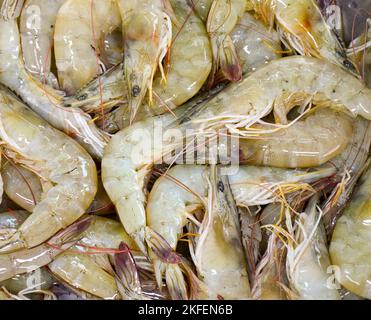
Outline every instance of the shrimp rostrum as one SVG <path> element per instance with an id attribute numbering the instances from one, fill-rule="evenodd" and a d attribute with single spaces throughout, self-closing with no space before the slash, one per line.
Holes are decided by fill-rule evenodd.
<path id="1" fill-rule="evenodd" d="M 31 215 L 10 238 L 0 240 L 0 252 L 7 252 L 14 251 L 24 248 L 31 248 L 44 242 L 60 230 L 66 228 L 83 215 L 93 200 L 97 189 L 97 173 L 95 164 L 91 157 L 82 147 L 69 137 L 55 129 L 31 111 L 6 89 L 1 88 L 0 97 L 0 137 L 2 141 L 2 148 L 4 156 L 29 169 L 41 177 L 44 186 L 42 199 L 34 208 Z"/>

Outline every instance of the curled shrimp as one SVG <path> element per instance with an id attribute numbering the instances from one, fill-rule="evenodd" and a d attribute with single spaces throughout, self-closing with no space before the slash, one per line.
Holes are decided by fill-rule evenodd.
<path id="1" fill-rule="evenodd" d="M 330 286 L 328 281 L 329 277 L 327 272 L 328 268 L 331 264 L 328 251 L 325 231 L 322 220 L 322 213 L 317 206 L 318 202 L 318 197 L 314 196 L 310 201 L 305 211 L 297 217 L 295 224 L 294 226 L 290 217 L 290 211 L 286 209 L 286 220 L 288 232 L 293 236 L 293 239 L 288 239 L 286 268 L 291 290 L 291 298 L 303 300 L 340 300 L 340 295 L 337 289 Z"/>
<path id="2" fill-rule="evenodd" d="M 79 109 L 71 108 L 64 108 L 63 106 L 61 93 L 46 85 L 44 85 L 27 73 L 22 60 L 20 46 L 20 37 L 17 23 L 14 19 L 6 21 L 0 18 L 0 82 L 15 92 L 34 111 L 40 116 L 57 128 L 72 136 L 77 140 L 96 158 L 101 158 L 103 153 L 104 148 L 108 139 L 106 135 L 95 126 L 90 117 Z"/>
<path id="3" fill-rule="evenodd" d="M 48 186 L 42 195 L 42 199 L 34 208 L 32 214 L 19 228 L 14 234 L 7 239 L 0 240 L 0 252 L 8 252 L 26 248 L 30 248 L 41 244 L 60 230 L 67 227 L 83 215 L 93 200 L 97 189 L 97 173 L 95 164 L 91 157 L 82 147 L 69 137 L 52 127 L 30 110 L 8 91 L 1 89 L 0 96 L 0 137 L 2 141 L 2 149 L 6 157 L 30 169 L 42 178 Z"/>
<path id="4" fill-rule="evenodd" d="M 58 75 L 61 86 L 68 94 L 72 94 L 85 85 L 91 80 L 101 73 L 99 60 L 100 50 L 99 46 L 106 35 L 109 34 L 120 26 L 121 22 L 121 18 L 115 0 L 67 0 L 62 6 L 58 13 L 55 28 L 54 38 L 56 62 L 58 70 Z"/>
<path id="5" fill-rule="evenodd" d="M 211 76 L 214 77 L 219 67 L 226 78 L 231 81 L 239 81 L 242 76 L 242 70 L 237 53 L 232 40 L 230 34 L 244 13 L 245 12 L 246 0 L 213 0 L 208 17 L 207 24 L 207 30 L 210 35 L 213 53 L 214 62 L 213 63 L 213 68 Z"/>
<path id="6" fill-rule="evenodd" d="M 42 82 L 47 83 L 52 86 L 58 88 L 58 81 L 55 76 L 51 71 L 52 54 L 53 44 L 54 28 L 58 11 L 65 1 L 66 0 L 55 0 L 46 2 L 41 0 L 26 0 L 21 13 L 20 22 L 20 28 L 22 48 L 23 58 L 25 67 L 31 74 Z"/>
<path id="7" fill-rule="evenodd" d="M 360 180 L 359 185 L 354 194 L 348 206 L 336 224 L 330 245 L 330 253 L 332 262 L 339 270 L 336 276 L 341 285 L 351 292 L 359 296 L 370 299 L 370 279 L 371 275 L 370 266 L 370 257 L 368 248 L 370 239 L 370 223 L 371 203 L 370 199 L 371 181 L 371 171 L 369 168 Z"/>
<path id="8" fill-rule="evenodd" d="M 128 93 L 129 107 L 131 115 L 131 123 L 135 118 L 136 114 L 148 91 L 150 105 L 152 102 L 152 83 L 158 66 L 164 80 L 165 82 L 165 74 L 161 63 L 167 52 L 170 46 L 172 37 L 172 27 L 171 20 L 169 15 L 173 15 L 171 5 L 168 0 L 157 0 L 153 1 L 145 0 L 138 0 L 132 1 L 118 0 L 123 26 L 125 45 L 124 71 L 127 83 Z"/>

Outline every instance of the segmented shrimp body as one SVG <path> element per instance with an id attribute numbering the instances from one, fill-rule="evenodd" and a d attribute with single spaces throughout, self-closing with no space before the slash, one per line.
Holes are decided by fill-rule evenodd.
<path id="1" fill-rule="evenodd" d="M 11 237 L 0 242 L 0 252 L 7 252 L 25 248 L 30 248 L 41 244 L 60 230 L 67 227 L 83 215 L 93 200 L 97 189 L 97 173 L 95 164 L 91 157 L 82 147 L 69 137 L 52 127 L 36 115 L 11 94 L 2 88 L 0 95 L 0 135 L 3 151 L 9 159 L 28 168 L 37 174 L 48 183 L 49 187 L 44 192 L 41 200 L 34 208 L 32 214 Z"/>
<path id="2" fill-rule="evenodd" d="M 65 0 L 53 0 L 48 2 L 40 0 L 27 0 L 24 4 L 20 19 L 20 27 L 22 50 L 25 67 L 34 77 L 38 78 L 41 82 L 46 83 L 54 87 L 58 87 L 58 81 L 56 77 L 51 71 L 51 65 L 53 53 L 54 41 L 54 29 L 58 12 Z"/>
<path id="3" fill-rule="evenodd" d="M 58 13 L 55 28 L 54 38 L 56 62 L 58 70 L 58 75 L 61 86 L 68 94 L 72 94 L 85 85 L 101 73 L 101 63 L 99 59 L 100 51 L 100 46 L 104 37 L 112 32 L 120 26 L 121 20 L 116 1 L 114 0 L 67 0 L 62 6 Z"/>

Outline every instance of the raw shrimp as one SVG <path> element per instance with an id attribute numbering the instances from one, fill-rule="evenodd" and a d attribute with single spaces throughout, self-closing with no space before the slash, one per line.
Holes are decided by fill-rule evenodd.
<path id="1" fill-rule="evenodd" d="M 0 241 L 0 252 L 9 252 L 24 248 L 29 248 L 39 245 L 62 229 L 70 225 L 85 213 L 93 200 L 97 189 L 97 173 L 95 163 L 87 152 L 75 141 L 52 127 L 43 120 L 37 116 L 8 91 L 3 88 L 0 92 L 0 137 L 2 141 L 2 149 L 7 158 L 28 168 L 40 176 L 49 185 L 42 195 L 42 199 L 34 208 L 32 214 L 12 236 L 7 239 Z"/>
<path id="2" fill-rule="evenodd" d="M 58 70 L 58 75 L 61 86 L 68 94 L 72 94 L 85 85 L 91 80 L 101 73 L 99 59 L 99 45 L 107 34 L 109 34 L 120 26 L 121 20 L 116 1 L 114 0 L 67 0 L 62 6 L 58 13 L 55 28 L 54 38 L 56 62 Z"/>
<path id="3" fill-rule="evenodd" d="M 359 296 L 369 299 L 371 298 L 371 292 L 370 283 L 371 275 L 369 247 L 371 235 L 370 228 L 371 200 L 370 194 L 371 188 L 371 169 L 369 168 L 360 180 L 359 185 L 353 196 L 348 206 L 336 224 L 330 246 L 330 253 L 332 262 L 338 269 L 337 279 L 341 285 L 351 292 Z"/>
<path id="4" fill-rule="evenodd" d="M 163 83 L 161 75 L 156 76 L 153 83 L 153 88 L 156 98 L 153 105 L 144 107 L 138 111 L 137 120 L 141 120 L 148 115 L 161 114 L 181 105 L 192 97 L 199 91 L 209 75 L 211 69 L 212 59 L 209 39 L 205 28 L 201 21 L 191 10 L 186 4 L 179 0 L 172 0 L 172 4 L 182 27 L 180 28 L 173 24 L 174 33 L 167 73 L 167 82 Z M 129 123 L 129 110 L 127 104 L 127 87 L 122 77 L 121 65 L 118 65 L 105 73 L 101 78 L 93 81 L 87 86 L 81 90 L 73 97 L 67 97 L 65 100 L 65 105 L 82 108 L 85 112 L 100 114 L 102 106 L 105 112 L 109 112 L 111 107 L 122 104 L 119 110 L 115 109 L 115 116 L 125 119 Z M 109 125 L 102 125 L 107 129 L 111 126 Z"/>
<path id="5" fill-rule="evenodd" d="M 254 18 L 250 13 L 246 12 L 233 30 L 230 35 L 237 52 L 240 61 L 242 72 L 244 75 L 255 71 L 272 60 L 279 59 L 282 55 L 281 41 L 277 32 L 273 30 L 269 30 L 262 22 Z"/>
<path id="6" fill-rule="evenodd" d="M 102 164 L 102 176 L 105 188 L 116 207 L 129 234 L 140 240 L 143 233 L 145 223 L 144 206 L 145 195 L 143 190 L 147 176 L 153 163 L 158 159 L 159 154 L 165 154 L 164 150 L 156 150 L 156 156 L 151 156 L 154 146 L 149 145 L 149 152 L 144 155 L 136 154 L 137 158 L 134 163 L 132 157 L 138 141 L 147 141 L 152 144 L 154 123 L 159 120 L 166 127 L 174 129 L 195 129 L 204 134 L 203 130 L 227 127 L 232 133 L 237 132 L 242 134 L 241 129 L 245 130 L 265 115 L 270 112 L 275 101 L 278 97 L 286 92 L 303 92 L 314 95 L 319 92 L 323 93 L 328 99 L 336 101 L 342 110 L 351 112 L 355 116 L 359 114 L 367 118 L 371 118 L 371 108 L 369 102 L 371 95 L 371 91 L 360 82 L 334 64 L 308 57 L 291 57 L 273 61 L 268 65 L 260 69 L 241 82 L 232 85 L 207 102 L 193 109 L 189 112 L 184 112 L 175 123 L 170 125 L 173 115 L 167 115 L 137 123 L 133 127 L 125 129 L 114 135 L 107 148 Z M 176 150 L 177 142 L 171 145 L 165 144 L 164 148 Z M 306 73 L 305 82 L 301 75 Z"/>
<path id="7" fill-rule="evenodd" d="M 318 197 L 314 196 L 310 201 L 305 211 L 296 218 L 295 226 L 292 222 L 290 210 L 286 209 L 286 221 L 288 232 L 294 239 L 288 239 L 286 268 L 291 290 L 291 298 L 303 300 L 340 300 L 340 295 L 337 289 L 330 286 L 328 270 L 331 264 L 327 247 L 327 243 L 325 231 L 322 220 L 322 213 L 317 206 L 318 202 Z"/>
<path id="8" fill-rule="evenodd" d="M 323 211 L 323 217 L 326 230 L 329 237 L 330 238 L 336 222 L 350 198 L 356 184 L 363 171 L 368 158 L 371 144 L 371 126 L 370 122 L 358 117 L 354 122 L 354 129 L 350 144 L 344 152 L 331 161 L 331 163 L 337 170 L 337 174 L 334 180 L 337 184 L 325 202 L 322 207 Z"/>
<path id="9" fill-rule="evenodd" d="M 55 127 L 74 137 L 82 145 L 95 157 L 101 158 L 108 138 L 105 134 L 96 127 L 89 116 L 78 109 L 63 107 L 61 93 L 41 83 L 28 74 L 25 68 L 21 57 L 20 46 L 20 40 L 17 22 L 14 20 L 5 21 L 0 18 L 0 82 L 2 83 L 19 95 L 28 106 Z"/>
<path id="10" fill-rule="evenodd" d="M 124 55 L 124 70 L 127 83 L 130 114 L 131 122 L 135 119 L 136 114 L 144 99 L 148 91 L 150 105 L 152 101 L 152 83 L 158 66 L 164 81 L 166 81 L 164 71 L 161 63 L 167 52 L 170 46 L 172 37 L 172 26 L 170 16 L 171 14 L 175 20 L 169 0 L 137 0 L 133 1 L 119 0 L 118 2 L 122 19 L 125 44 Z"/>
<path id="11" fill-rule="evenodd" d="M 0 255 L 0 281 L 3 281 L 12 278 L 17 275 L 31 272 L 50 263 L 53 259 L 64 251 L 73 246 L 81 232 L 85 230 L 89 223 L 89 220 L 84 219 L 72 225 L 59 233 L 50 239 L 49 242 L 38 246 L 31 249 L 21 250 L 17 252 Z"/>
<path id="12" fill-rule="evenodd" d="M 46 290 L 50 289 L 54 282 L 54 280 L 50 273 L 47 269 L 43 267 L 32 272 L 24 274 L 19 274 L 12 278 L 6 280 L 0 283 L 0 287 L 6 287 L 12 294 L 17 294 L 23 290 L 27 290 L 31 287 L 34 289 L 38 288 L 40 290 Z M 20 225 L 29 217 L 29 213 L 25 211 L 11 211 L 8 213 L 0 213 L 0 235 L 1 235 L 7 232 L 15 232 Z"/>
<path id="13" fill-rule="evenodd" d="M 320 109 L 300 120 L 288 127 L 270 134 L 250 140 L 244 139 L 240 139 L 240 146 L 241 154 L 240 159 L 243 163 L 268 166 L 288 168 L 301 168 L 319 166 L 332 159 L 343 152 L 351 139 L 353 130 L 353 119 L 346 114 L 329 109 Z M 264 128 L 264 125 L 261 126 L 257 125 L 256 128 Z"/>
<path id="14" fill-rule="evenodd" d="M 25 67 L 34 77 L 38 78 L 41 82 L 46 83 L 58 89 L 58 81 L 55 76 L 51 71 L 51 67 L 53 44 L 54 28 L 58 11 L 65 0 L 54 0 L 50 1 L 36 0 L 26 0 L 22 10 L 20 21 L 20 27 L 22 50 Z"/>
<path id="15" fill-rule="evenodd" d="M 266 205 L 280 200 L 283 195 L 293 193 L 297 191 L 310 189 L 309 185 L 315 182 L 333 175 L 337 171 L 333 168 L 323 168 L 312 171 L 285 169 L 266 167 L 240 166 L 237 173 L 229 176 L 230 183 L 234 198 L 238 206 L 242 207 L 246 207 L 258 205 Z"/>
<path id="16" fill-rule="evenodd" d="M 314 0 L 274 0 L 269 2 L 265 5 L 255 6 L 255 10 L 263 10 L 257 13 L 265 16 L 264 20 L 272 24 L 273 20 L 272 17 L 275 17 L 279 29 L 282 33 L 287 43 L 295 50 L 301 54 L 326 59 L 351 71 L 355 71 L 354 67 L 347 57 L 344 49 L 333 32 L 323 17 L 320 9 Z M 249 1 L 252 2 L 262 2 L 259 0 Z"/>
<path id="17" fill-rule="evenodd" d="M 227 176 L 220 176 L 220 168 L 215 168 L 211 167 L 210 184 L 207 207 L 203 220 L 198 232 L 200 235 L 196 240 L 193 261 L 196 266 L 199 277 L 206 286 L 208 298 L 213 300 L 220 299 L 240 299 L 242 300 L 250 298 L 250 288 L 243 248 L 241 241 L 241 232 L 238 217 L 238 212 L 229 185 Z"/>
<path id="18" fill-rule="evenodd" d="M 163 150 L 159 150 L 157 146 L 152 146 L 152 135 L 156 126 L 167 125 L 171 123 L 173 119 L 172 114 L 162 116 L 148 119 L 142 122 L 138 122 L 114 135 L 105 150 L 105 154 L 102 161 L 102 176 L 103 184 L 117 211 L 123 225 L 128 233 L 136 242 L 144 254 L 146 250 L 144 243 L 146 220 L 144 205 L 145 197 L 144 189 L 147 181 L 147 176 L 151 171 L 153 163 L 153 158 L 161 157 Z M 137 153 L 138 149 L 138 142 L 149 142 L 148 151 L 145 147 L 145 154 Z"/>
<path id="19" fill-rule="evenodd" d="M 207 30 L 210 36 L 211 40 L 214 61 L 213 62 L 213 69 L 211 74 L 212 80 L 213 80 L 219 68 L 220 68 L 224 76 L 231 81 L 239 81 L 242 76 L 242 70 L 236 50 L 232 40 L 230 34 L 235 27 L 245 11 L 246 0 L 214 0 L 211 6 L 207 22 Z"/>
<path id="20" fill-rule="evenodd" d="M 9 198 L 22 208 L 30 212 L 32 212 L 37 203 L 38 203 L 42 200 L 43 190 L 48 188 L 47 184 L 43 186 L 43 180 L 35 173 L 17 164 L 8 162 L 2 167 L 2 174 L 4 182 L 4 189 Z M 98 177 L 98 190 L 94 199 L 86 213 L 100 215 L 112 213 L 114 212 L 114 207 L 105 190 L 99 176 Z"/>
<path id="21" fill-rule="evenodd" d="M 77 246 L 73 247 L 73 253 L 66 252 L 55 259 L 49 266 L 50 269 L 57 278 L 61 279 L 74 287 L 104 299 L 118 299 L 118 291 L 114 276 L 110 272 L 109 267 L 102 266 L 99 259 L 106 253 L 110 253 L 108 249 L 112 252 L 118 249 L 121 242 L 126 243 L 132 250 L 137 251 L 138 249 L 136 245 L 133 241 L 127 234 L 120 223 L 110 219 L 99 217 L 93 217 L 89 227 L 81 236 Z M 107 251 L 99 251 L 99 248 L 107 249 Z M 88 254 L 93 250 L 94 254 Z"/>

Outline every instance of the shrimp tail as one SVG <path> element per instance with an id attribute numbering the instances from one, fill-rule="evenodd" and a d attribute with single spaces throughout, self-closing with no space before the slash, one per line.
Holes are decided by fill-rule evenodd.
<path id="1" fill-rule="evenodd" d="M 168 264 L 166 267 L 166 282 L 168 290 L 170 295 L 173 300 L 188 300 L 187 288 L 185 280 L 180 265 Z"/>
<path id="2" fill-rule="evenodd" d="M 70 226 L 53 237 L 52 237 L 48 243 L 52 245 L 59 245 L 63 249 L 66 245 L 67 247 L 71 246 L 70 244 L 75 242 L 75 237 L 80 234 L 87 229 L 90 224 L 90 220 L 87 218 L 80 221 Z M 10 238 L 0 241 L 0 254 L 13 252 L 29 247 L 25 241 L 21 232 L 18 231 L 12 234 Z"/>
<path id="3" fill-rule="evenodd" d="M 220 67 L 225 77 L 229 80 L 233 82 L 239 82 L 242 78 L 242 69 L 236 49 L 230 36 L 227 36 L 224 40 L 219 50 L 218 56 L 220 61 Z"/>
<path id="4" fill-rule="evenodd" d="M 142 289 L 138 271 L 134 258 L 129 248 L 125 242 L 121 242 L 119 246 L 119 253 L 115 254 L 114 261 L 117 276 L 116 278 L 116 282 L 120 293 L 123 298 L 132 299 L 141 299 Z"/>

